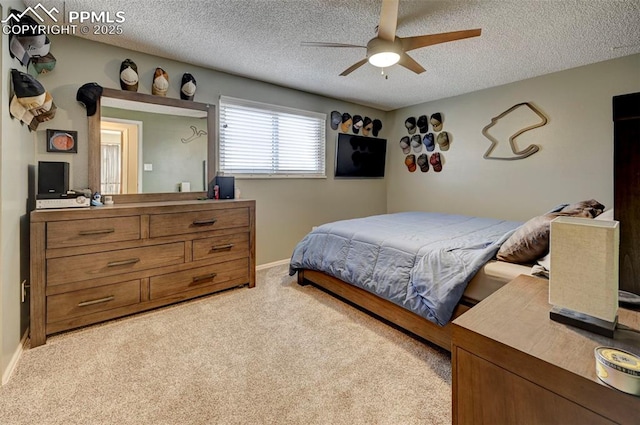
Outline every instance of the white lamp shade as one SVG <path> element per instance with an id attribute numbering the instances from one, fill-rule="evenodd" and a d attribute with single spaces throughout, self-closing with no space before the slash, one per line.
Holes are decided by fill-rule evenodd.
<path id="1" fill-rule="evenodd" d="M 568 309 L 610 322 L 615 322 L 618 309 L 618 279 L 619 223 L 615 221 L 596 220 L 584 218 L 562 216 L 551 221 L 550 242 L 550 267 L 549 300 L 552 305 Z"/>

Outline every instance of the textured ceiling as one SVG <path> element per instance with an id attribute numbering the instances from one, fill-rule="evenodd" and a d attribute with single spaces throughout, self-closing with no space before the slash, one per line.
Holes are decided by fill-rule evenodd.
<path id="1" fill-rule="evenodd" d="M 397 35 L 403 37 L 478 28 L 482 29 L 482 36 L 413 50 L 410 55 L 427 69 L 418 76 L 397 65 L 385 70 L 388 79 L 381 75 L 380 69 L 367 64 L 345 77 L 338 76 L 342 71 L 365 56 L 365 49 L 302 47 L 303 40 L 365 45 L 374 36 L 379 19 L 381 0 L 214 0 L 210 1 L 164 0 L 145 2 L 126 0 L 53 0 L 26 0 L 26 6 L 55 6 L 61 10 L 124 12 L 123 35 L 99 35 L 86 38 L 280 85 L 388 110 L 453 96 L 532 77 L 640 52 L 640 0 L 578 0 L 450 1 L 400 0 Z"/>

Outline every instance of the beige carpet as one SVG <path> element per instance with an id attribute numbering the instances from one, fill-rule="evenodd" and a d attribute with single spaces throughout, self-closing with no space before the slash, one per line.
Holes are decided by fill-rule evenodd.
<path id="1" fill-rule="evenodd" d="M 311 286 L 299 287 L 285 265 L 258 272 L 256 289 L 239 288 L 175 306 L 52 337 L 45 346 L 25 351 L 9 383 L 0 389 L 0 424 L 404 424 L 451 424 L 451 381 L 450 358 L 447 353 L 414 339 Z"/>

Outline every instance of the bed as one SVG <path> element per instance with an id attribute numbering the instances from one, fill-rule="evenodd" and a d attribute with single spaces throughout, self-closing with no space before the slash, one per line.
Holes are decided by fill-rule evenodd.
<path id="1" fill-rule="evenodd" d="M 422 212 L 406 212 L 339 221 L 319 226 L 303 238 L 294 249 L 290 264 L 290 275 L 298 273 L 298 284 L 312 283 L 446 349 L 450 349 L 449 322 L 517 275 L 530 272 L 531 267 L 494 260 L 499 247 L 523 224 L 521 222 L 457 215 Z"/>
<path id="2" fill-rule="evenodd" d="M 298 273 L 298 284 L 305 285 L 311 283 L 332 293 L 412 333 L 450 351 L 451 321 L 510 281 L 521 274 L 536 274 L 537 263 L 548 253 L 550 221 L 559 216 L 577 216 L 595 218 L 603 212 L 605 206 L 592 199 L 571 204 L 562 204 L 544 214 L 532 218 L 525 223 L 487 218 L 424 212 L 410 212 L 390 214 L 333 222 L 315 228 L 298 243 L 293 252 L 289 269 L 290 275 Z"/>

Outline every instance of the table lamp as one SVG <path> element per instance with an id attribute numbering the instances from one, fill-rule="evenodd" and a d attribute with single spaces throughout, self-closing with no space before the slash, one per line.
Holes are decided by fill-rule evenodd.
<path id="1" fill-rule="evenodd" d="M 617 324 L 618 300 L 618 279 L 619 223 L 615 221 L 596 220 L 585 218 L 562 216 L 551 221 L 550 240 L 550 264 L 549 301 L 553 307 L 550 313 L 550 318 L 555 321 L 573 326 L 612 338 Z"/>

